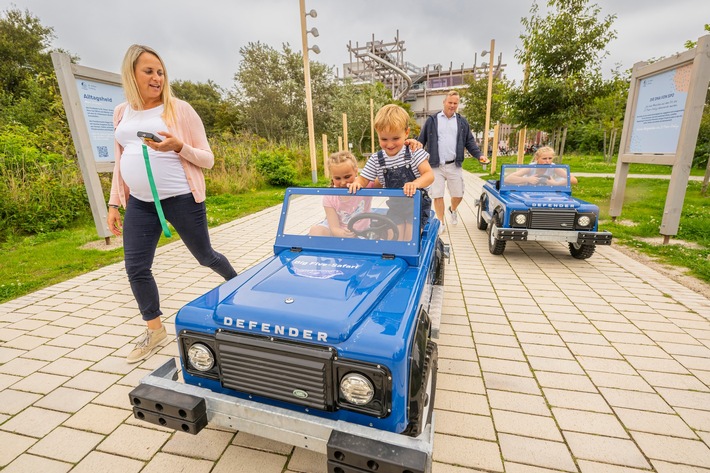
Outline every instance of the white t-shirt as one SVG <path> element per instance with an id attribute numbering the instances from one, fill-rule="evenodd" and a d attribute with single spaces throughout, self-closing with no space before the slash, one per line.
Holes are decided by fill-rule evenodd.
<path id="1" fill-rule="evenodd" d="M 141 111 L 137 111 L 128 106 L 125 111 L 122 119 L 116 129 L 115 136 L 118 142 L 123 147 L 120 164 L 122 177 L 130 188 L 130 194 L 141 201 L 154 202 L 148 178 L 142 149 L 143 140 L 136 135 L 138 131 L 150 132 L 159 136 L 158 131 L 166 131 L 168 128 L 161 116 L 164 110 L 162 105 L 152 109 Z M 179 195 L 187 194 L 191 192 L 179 155 L 173 151 L 167 152 L 158 152 L 147 147 L 151 168 L 159 198 L 163 199 Z"/>

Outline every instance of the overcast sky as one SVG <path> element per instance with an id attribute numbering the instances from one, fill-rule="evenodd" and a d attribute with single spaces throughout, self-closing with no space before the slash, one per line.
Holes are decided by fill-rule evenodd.
<path id="1" fill-rule="evenodd" d="M 163 0 L 142 1 L 68 0 L 0 0 L 3 12 L 12 7 L 27 9 L 41 20 L 43 25 L 53 27 L 56 37 L 53 45 L 79 56 L 82 65 L 118 73 L 123 54 L 131 43 L 150 45 L 162 55 L 171 78 L 204 82 L 211 79 L 225 88 L 231 87 L 241 58 L 239 50 L 250 42 L 261 42 L 280 50 L 283 43 L 289 43 L 294 50 L 301 50 L 299 0 L 264 0 L 260 1 L 216 0 L 187 1 Z M 471 0 L 306 0 L 306 10 L 317 9 L 318 18 L 307 17 L 308 28 L 316 27 L 321 35 L 317 38 L 309 37 L 309 45 L 318 44 L 321 55 L 311 54 L 311 59 L 337 67 L 342 74 L 342 64 L 349 61 L 347 42 L 364 44 L 373 37 L 388 42 L 393 41 L 398 31 L 406 49 L 404 59 L 419 66 L 434 64 L 472 67 L 476 53 L 489 48 L 491 39 L 495 39 L 496 56 L 502 52 L 508 78 L 521 81 L 523 68 L 516 63 L 514 53 L 520 46 L 521 18 L 529 15 L 531 0 L 509 0 L 482 2 Z M 702 26 L 710 21 L 710 2 L 706 0 L 646 0 L 642 2 L 623 0 L 596 0 L 604 15 L 617 14 L 613 27 L 619 36 L 609 44 L 609 55 L 602 65 L 606 77 L 617 63 L 625 70 L 636 62 L 682 51 L 684 42 L 706 34 Z"/>

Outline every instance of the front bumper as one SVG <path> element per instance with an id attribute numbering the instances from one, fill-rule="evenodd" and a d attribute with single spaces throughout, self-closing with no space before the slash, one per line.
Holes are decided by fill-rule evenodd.
<path id="1" fill-rule="evenodd" d="M 505 228 L 497 227 L 494 231 L 493 237 L 498 240 L 513 241 L 557 241 L 581 244 L 606 245 L 610 245 L 612 241 L 612 234 L 607 231 L 594 232 L 592 231 L 575 231 L 543 230 L 520 228 Z"/>
<path id="2" fill-rule="evenodd" d="M 431 421 L 416 438 L 342 421 L 335 421 L 214 392 L 207 389 L 178 382 L 178 370 L 175 359 L 171 359 L 141 380 L 141 384 L 129 394 L 135 417 L 148 422 L 186 432 L 196 434 L 207 424 L 240 431 L 314 451 L 328 455 L 328 473 L 340 471 L 355 473 L 372 471 L 374 464 L 380 473 L 408 471 L 415 473 L 427 473 L 431 471 L 435 414 L 431 412 Z M 432 403 L 435 380 L 431 380 L 428 387 L 429 398 Z"/>

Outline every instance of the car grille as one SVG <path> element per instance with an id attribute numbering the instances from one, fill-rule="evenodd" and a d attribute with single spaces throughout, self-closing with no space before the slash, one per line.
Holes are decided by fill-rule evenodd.
<path id="1" fill-rule="evenodd" d="M 531 222 L 529 228 L 534 229 L 563 230 L 574 230 L 574 222 L 576 214 L 574 210 L 569 211 L 565 210 L 533 210 L 531 213 Z"/>
<path id="2" fill-rule="evenodd" d="M 225 388 L 323 410 L 333 410 L 335 404 L 332 388 L 332 365 L 334 352 L 326 348 L 273 340 L 266 338 L 221 331 L 216 334 L 217 344 L 217 356 L 220 368 L 220 379 Z"/>

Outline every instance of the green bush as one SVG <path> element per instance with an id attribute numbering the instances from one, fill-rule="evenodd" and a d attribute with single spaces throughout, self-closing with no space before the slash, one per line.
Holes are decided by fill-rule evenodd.
<path id="1" fill-rule="evenodd" d="M 0 201 L 0 241 L 5 240 L 10 233 L 29 234 L 37 234 L 64 228 L 89 211 L 87 198 L 77 163 L 59 154 L 47 152 L 37 144 L 39 138 L 23 126 L 14 124 L 0 128 L 0 194 L 4 196 Z"/>
<path id="2" fill-rule="evenodd" d="M 297 174 L 294 166 L 295 158 L 293 151 L 281 148 L 273 151 L 262 151 L 257 154 L 255 165 L 258 172 L 262 174 L 268 183 L 275 186 L 290 186 L 295 184 L 297 179 Z"/>

